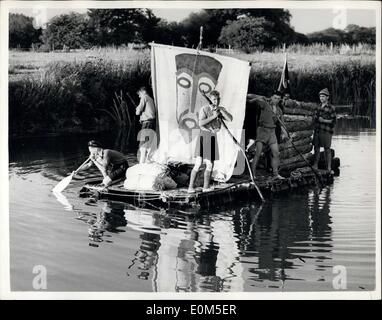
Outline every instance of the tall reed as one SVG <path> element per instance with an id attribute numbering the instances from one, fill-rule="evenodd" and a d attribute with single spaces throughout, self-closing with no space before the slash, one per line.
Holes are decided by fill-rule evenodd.
<path id="1" fill-rule="evenodd" d="M 128 126 L 135 127 L 130 98 L 126 96 L 127 91 L 136 92 L 140 86 L 149 83 L 150 71 L 148 61 L 140 60 L 117 64 L 113 62 L 100 59 L 96 61 L 66 63 L 56 62 L 49 65 L 45 74 L 40 80 L 26 78 L 22 80 L 9 82 L 9 110 L 10 134 L 21 135 L 52 132 L 90 130 L 105 130 L 115 126 L 116 122 Z M 128 114 L 122 110 L 131 110 Z M 113 118 L 112 114 L 117 115 L 117 118 Z"/>

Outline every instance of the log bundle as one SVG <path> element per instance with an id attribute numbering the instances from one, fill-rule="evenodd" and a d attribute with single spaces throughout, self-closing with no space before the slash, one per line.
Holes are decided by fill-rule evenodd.
<path id="1" fill-rule="evenodd" d="M 319 108 L 319 105 L 317 103 L 307 102 L 296 102 L 297 106 L 304 110 L 311 111 L 312 113 Z M 293 99 L 292 101 L 294 101 Z"/>
<path id="2" fill-rule="evenodd" d="M 313 115 L 314 111 L 319 107 L 318 104 L 314 103 L 306 102 L 301 102 L 294 100 L 290 99 L 285 102 L 284 103 L 284 113 L 286 114 L 307 115 Z"/>
<path id="3" fill-rule="evenodd" d="M 292 103 L 287 103 L 284 108 L 284 121 L 290 136 L 291 140 L 284 142 L 279 145 L 280 155 L 280 171 L 292 171 L 298 168 L 306 167 L 307 165 L 306 161 L 301 157 L 303 156 L 309 163 L 313 156 L 311 152 L 313 148 L 312 144 L 313 128 L 313 117 L 314 111 L 317 107 L 317 105 L 312 103 L 297 102 L 292 100 Z"/>
<path id="4" fill-rule="evenodd" d="M 301 130 L 303 131 L 290 132 L 290 137 L 291 135 L 292 140 L 296 145 L 297 141 L 308 138 L 311 138 L 312 136 L 313 130 Z"/>
<path id="5" fill-rule="evenodd" d="M 300 108 L 293 108 L 286 107 L 284 108 L 284 112 L 285 114 L 296 115 L 311 116 L 313 115 L 313 111 L 308 110 Z"/>
<path id="6" fill-rule="evenodd" d="M 280 157 L 280 171 L 285 172 L 290 172 L 298 168 L 307 167 L 307 162 L 312 163 L 313 156 L 312 151 L 313 147 L 312 142 L 314 123 L 314 113 L 319 107 L 318 103 L 302 102 L 290 99 L 283 102 L 284 122 L 287 130 L 288 130 L 291 140 L 279 143 Z M 265 155 L 260 160 L 260 166 L 270 167 L 270 158 Z"/>
<path id="7" fill-rule="evenodd" d="M 290 141 L 289 140 L 280 144 L 279 147 L 280 152 L 284 152 L 283 151 L 288 149 L 293 148 L 293 144 L 296 147 L 306 146 L 307 145 L 311 145 L 312 143 L 312 138 L 310 133 L 309 136 L 303 138 L 298 140 L 293 140 L 292 138 L 293 143 Z"/>
<path id="8" fill-rule="evenodd" d="M 297 146 L 285 149 L 280 152 L 280 160 L 287 159 L 291 158 L 300 154 L 300 153 L 304 154 L 306 153 L 310 153 L 312 150 L 312 145 L 311 143 L 307 143 L 307 144 L 299 146 Z"/>
<path id="9" fill-rule="evenodd" d="M 289 132 L 294 132 L 298 131 L 311 130 L 313 129 L 313 117 L 311 116 L 295 115 L 291 115 L 285 114 L 284 116 L 284 120 L 286 127 Z"/>
<path id="10" fill-rule="evenodd" d="M 292 157 L 284 159 L 280 159 L 280 163 L 279 167 L 280 171 L 292 171 L 298 168 L 304 167 L 308 165 L 307 164 L 303 158 L 302 159 L 302 155 L 310 164 L 313 158 L 313 154 L 310 152 L 300 155 L 292 156 Z"/>

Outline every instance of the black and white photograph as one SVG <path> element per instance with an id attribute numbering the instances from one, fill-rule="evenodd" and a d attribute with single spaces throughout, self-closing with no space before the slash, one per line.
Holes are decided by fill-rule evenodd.
<path id="1" fill-rule="evenodd" d="M 381 299 L 380 206 L 381 188 L 381 3 L 376 1 L 150 1 L 1 1 L 1 95 L 0 120 L 1 138 L 0 299 L 7 299 L 212 299 Z"/>

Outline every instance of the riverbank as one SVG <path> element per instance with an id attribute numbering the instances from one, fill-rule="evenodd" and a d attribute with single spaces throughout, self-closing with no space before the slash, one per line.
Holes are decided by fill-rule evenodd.
<path id="1" fill-rule="evenodd" d="M 138 51 L 127 49 L 109 49 L 105 48 L 91 51 L 37 53 L 9 51 L 9 135 L 14 136 L 39 135 L 70 132 L 82 133 L 101 128 L 105 130 L 124 125 L 120 114 L 122 101 L 130 119 L 136 119 L 134 109 L 139 99 L 134 93 L 142 85 L 150 86 L 150 54 L 148 50 Z M 334 104 L 352 105 L 352 115 L 360 115 L 375 118 L 375 55 L 312 55 L 291 53 L 287 56 L 293 98 L 300 101 L 317 101 L 317 93 L 320 88 L 328 87 L 332 94 Z M 279 81 L 283 64 L 283 53 L 236 54 L 234 56 L 252 63 L 248 92 L 255 92 L 261 95 L 269 96 Z M 136 123 L 133 120 L 129 125 L 133 127 Z"/>

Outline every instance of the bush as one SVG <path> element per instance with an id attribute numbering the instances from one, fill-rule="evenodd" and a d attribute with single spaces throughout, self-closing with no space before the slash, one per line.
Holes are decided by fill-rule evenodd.
<path id="1" fill-rule="evenodd" d="M 39 37 L 41 34 L 41 28 L 34 28 L 33 23 L 33 18 L 26 16 L 22 14 L 12 14 L 12 12 L 9 16 L 9 48 L 14 48 L 27 49 L 31 47 L 32 43 L 36 43 L 39 42 Z"/>
<path id="2" fill-rule="evenodd" d="M 60 15 L 52 18 L 47 25 L 46 29 L 43 31 L 42 38 L 44 45 L 49 47 L 53 50 L 60 49 L 69 49 L 86 48 L 91 47 L 88 40 L 87 29 L 87 15 L 72 12 L 72 13 Z"/>
<path id="3" fill-rule="evenodd" d="M 222 28 L 221 34 L 219 38 L 219 42 L 224 45 L 230 45 L 234 48 L 240 49 L 247 53 L 254 51 L 259 48 L 264 49 L 268 49 L 272 48 L 279 43 L 278 35 L 273 31 L 274 25 L 273 23 L 268 21 L 262 17 L 258 18 L 246 17 L 235 21 L 229 21 L 226 26 Z"/>

